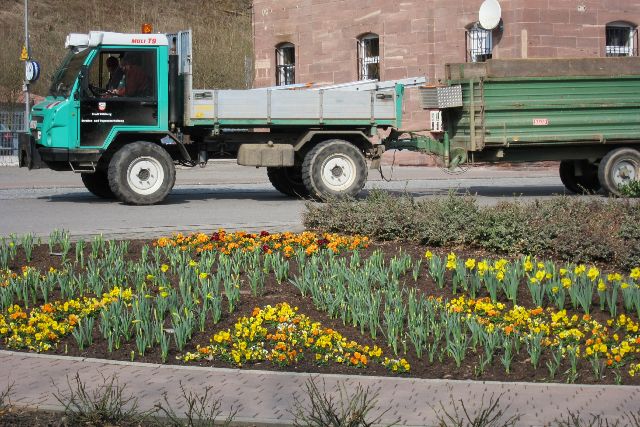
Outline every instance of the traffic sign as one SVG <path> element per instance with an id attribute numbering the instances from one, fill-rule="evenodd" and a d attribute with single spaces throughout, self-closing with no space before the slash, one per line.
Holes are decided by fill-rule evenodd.
<path id="1" fill-rule="evenodd" d="M 21 61 L 27 61 L 29 58 L 28 52 L 26 46 L 23 46 L 20 58 Z"/>

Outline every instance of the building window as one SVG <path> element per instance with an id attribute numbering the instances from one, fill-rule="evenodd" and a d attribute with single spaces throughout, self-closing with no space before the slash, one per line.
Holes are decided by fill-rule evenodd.
<path id="1" fill-rule="evenodd" d="M 607 24 L 605 31 L 606 33 L 606 42 L 605 53 L 607 57 L 633 56 L 637 56 L 637 28 L 627 23 L 619 22 Z"/>
<path id="2" fill-rule="evenodd" d="M 358 39 L 357 49 L 358 51 L 358 80 L 380 80 L 380 57 L 379 38 L 377 34 L 366 34 Z"/>
<path id="3" fill-rule="evenodd" d="M 295 46 L 290 43 L 284 43 L 276 46 L 276 86 L 295 84 Z"/>
<path id="4" fill-rule="evenodd" d="M 466 62 L 483 62 L 492 58 L 493 40 L 492 31 L 482 28 L 479 23 L 476 23 L 467 29 L 466 34 Z"/>

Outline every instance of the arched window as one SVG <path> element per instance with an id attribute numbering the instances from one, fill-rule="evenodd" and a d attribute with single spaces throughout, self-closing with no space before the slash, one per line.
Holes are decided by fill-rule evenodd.
<path id="1" fill-rule="evenodd" d="M 467 62 L 483 62 L 492 58 L 493 42 L 493 38 L 492 31 L 482 28 L 479 23 L 475 23 L 466 30 L 466 57 Z"/>
<path id="2" fill-rule="evenodd" d="M 608 57 L 631 56 L 637 56 L 637 28 L 630 23 L 618 21 L 607 24 L 605 28 L 605 55 Z"/>
<path id="3" fill-rule="evenodd" d="M 358 38 L 357 48 L 358 58 L 358 80 L 380 80 L 380 52 L 379 37 L 377 34 L 369 33 Z"/>
<path id="4" fill-rule="evenodd" d="M 276 85 L 279 86 L 293 84 L 295 83 L 295 46 L 291 43 L 280 43 L 276 48 Z"/>

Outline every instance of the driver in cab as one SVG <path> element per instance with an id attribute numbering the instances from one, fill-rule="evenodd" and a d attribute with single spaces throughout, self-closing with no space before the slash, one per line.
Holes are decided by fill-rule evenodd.
<path id="1" fill-rule="evenodd" d="M 146 96 L 149 91 L 149 79 L 141 66 L 137 62 L 135 57 L 126 55 L 120 59 L 120 67 L 123 71 L 123 75 L 117 87 L 107 92 L 113 96 L 135 97 Z"/>

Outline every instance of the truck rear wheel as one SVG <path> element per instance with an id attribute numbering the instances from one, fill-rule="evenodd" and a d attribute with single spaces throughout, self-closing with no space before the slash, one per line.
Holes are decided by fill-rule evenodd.
<path id="1" fill-rule="evenodd" d="M 271 183 L 275 189 L 284 194 L 291 197 L 297 197 L 304 198 L 309 196 L 309 192 L 302 179 L 302 172 L 300 166 L 295 166 L 291 167 L 267 167 L 267 175 Z"/>
<path id="2" fill-rule="evenodd" d="M 160 202 L 168 195 L 175 183 L 175 169 L 173 161 L 168 153 L 161 147 L 151 142 L 134 142 L 124 146 L 114 154 L 109 165 L 108 174 L 110 187 L 117 198 L 127 204 L 140 205 L 148 205 Z"/>
<path id="3" fill-rule="evenodd" d="M 599 179 L 605 191 L 609 194 L 618 196 L 622 195 L 619 188 L 621 186 L 640 179 L 640 153 L 636 149 L 628 148 L 618 148 L 609 152 L 604 156 L 599 165 L 598 174 Z"/>
<path id="4" fill-rule="evenodd" d="M 595 165 L 586 161 L 581 161 L 566 160 L 561 161 L 559 170 L 560 178 L 565 187 L 570 191 L 577 194 L 591 194 L 600 190 L 601 186 L 598 177 L 598 170 Z M 577 168 L 580 168 L 581 174 L 577 175 Z"/>
<path id="5" fill-rule="evenodd" d="M 346 141 L 334 139 L 322 142 L 317 145 L 306 154 L 302 167 L 302 177 L 305 185 L 309 190 L 312 196 L 319 199 L 326 199 L 330 197 L 352 197 L 357 195 L 365 185 L 368 172 L 365 158 L 362 152 L 354 145 Z"/>
<path id="6" fill-rule="evenodd" d="M 100 198 L 107 199 L 111 199 L 115 198 L 115 196 L 109 185 L 108 177 L 106 171 L 96 170 L 95 173 L 81 173 L 81 178 L 83 183 L 87 190 L 96 196 Z"/>

